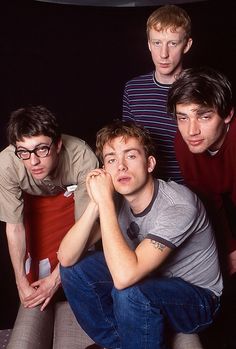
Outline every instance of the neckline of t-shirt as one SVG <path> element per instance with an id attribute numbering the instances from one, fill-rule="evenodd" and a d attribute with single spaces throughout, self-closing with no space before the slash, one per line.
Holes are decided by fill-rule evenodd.
<path id="1" fill-rule="evenodd" d="M 153 73 L 153 79 L 154 83 L 161 87 L 169 88 L 172 84 L 165 84 L 158 81 L 155 76 L 155 70 Z"/>

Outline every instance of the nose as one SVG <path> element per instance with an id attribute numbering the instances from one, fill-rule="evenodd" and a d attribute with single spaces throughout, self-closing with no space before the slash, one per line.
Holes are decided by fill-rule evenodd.
<path id="1" fill-rule="evenodd" d="M 160 53 L 160 57 L 164 59 L 164 58 L 168 58 L 169 56 L 169 52 L 167 43 L 163 43 L 161 47 Z"/>
<path id="2" fill-rule="evenodd" d="M 31 165 L 34 166 L 40 163 L 40 158 L 38 157 L 33 153 L 31 153 L 30 162 Z"/>
<path id="3" fill-rule="evenodd" d="M 124 160 L 123 159 L 119 161 L 118 168 L 119 171 L 123 171 L 127 170 L 127 167 Z"/>
<path id="4" fill-rule="evenodd" d="M 197 121 L 198 120 L 190 120 L 189 124 L 189 128 L 188 131 L 190 136 L 199 135 L 201 133 L 199 125 Z"/>

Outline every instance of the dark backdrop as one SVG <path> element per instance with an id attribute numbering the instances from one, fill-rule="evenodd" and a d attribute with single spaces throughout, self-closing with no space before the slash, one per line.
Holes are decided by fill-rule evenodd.
<path id="1" fill-rule="evenodd" d="M 81 7 L 70 5 L 58 5 L 24 0 L 18 1 L 4 1 L 0 5 L 0 87 L 1 91 L 0 130 L 0 150 L 6 145 L 5 129 L 8 116 L 11 111 L 27 104 L 43 104 L 56 113 L 64 131 L 84 139 L 93 147 L 96 131 L 108 121 L 121 116 L 122 102 L 122 92 L 126 81 L 134 76 L 151 71 L 153 67 L 147 46 L 145 29 L 146 19 L 156 7 L 116 8 Z M 223 71 L 231 80 L 234 86 L 236 82 L 235 60 L 236 56 L 236 40 L 235 1 L 206 1 L 182 5 L 192 18 L 194 43 L 190 52 L 185 60 L 185 66 L 209 65 Z M 0 328 L 12 327 L 16 312 L 18 299 L 8 253 L 3 224 L 1 224 L 0 240 Z"/>

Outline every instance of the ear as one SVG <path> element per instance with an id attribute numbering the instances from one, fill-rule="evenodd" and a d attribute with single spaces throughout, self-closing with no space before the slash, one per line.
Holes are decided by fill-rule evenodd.
<path id="1" fill-rule="evenodd" d="M 148 46 L 150 53 L 151 51 L 151 44 L 148 38 Z"/>
<path id="2" fill-rule="evenodd" d="M 62 139 L 60 138 L 57 143 L 56 145 L 56 149 L 58 155 L 59 154 L 62 146 Z"/>
<path id="3" fill-rule="evenodd" d="M 230 123 L 234 115 L 234 108 L 232 108 L 228 116 L 224 119 L 224 123 L 226 124 Z"/>
<path id="4" fill-rule="evenodd" d="M 156 160 L 154 156 L 149 156 L 148 159 L 148 167 L 147 169 L 149 173 L 152 173 L 156 165 Z"/>
<path id="5" fill-rule="evenodd" d="M 187 53 L 190 49 L 192 45 L 193 41 L 192 38 L 189 38 L 184 49 L 184 53 Z"/>

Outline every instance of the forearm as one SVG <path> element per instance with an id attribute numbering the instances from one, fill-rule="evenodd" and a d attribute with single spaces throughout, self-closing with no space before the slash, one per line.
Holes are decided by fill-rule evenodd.
<path id="1" fill-rule="evenodd" d="M 26 282 L 26 277 L 24 265 L 26 250 L 26 246 L 25 229 L 23 223 L 15 224 L 11 224 L 7 223 L 6 226 L 6 231 L 10 256 L 14 271 L 17 285 L 19 285 Z"/>
<path id="2" fill-rule="evenodd" d="M 88 249 L 92 245 L 101 237 L 98 230 L 98 226 L 96 222 L 98 217 L 98 209 L 96 204 L 91 201 L 87 207 L 85 211 L 81 217 L 74 225 L 69 231 L 63 239 L 60 245 L 58 252 L 58 259 L 61 264 L 65 267 L 73 265 L 80 258 L 84 251 Z"/>
<path id="3" fill-rule="evenodd" d="M 60 286 L 61 282 L 60 274 L 59 263 L 57 265 L 51 274 L 52 279 L 53 277 L 55 287 L 58 288 Z"/>
<path id="4" fill-rule="evenodd" d="M 100 220 L 101 229 L 104 254 L 115 285 L 117 288 L 121 288 L 126 287 L 128 283 L 132 284 L 137 275 L 138 262 L 136 253 L 129 247 L 120 229 L 113 201 L 111 200 L 110 202 L 104 203 L 99 206 Z"/>

